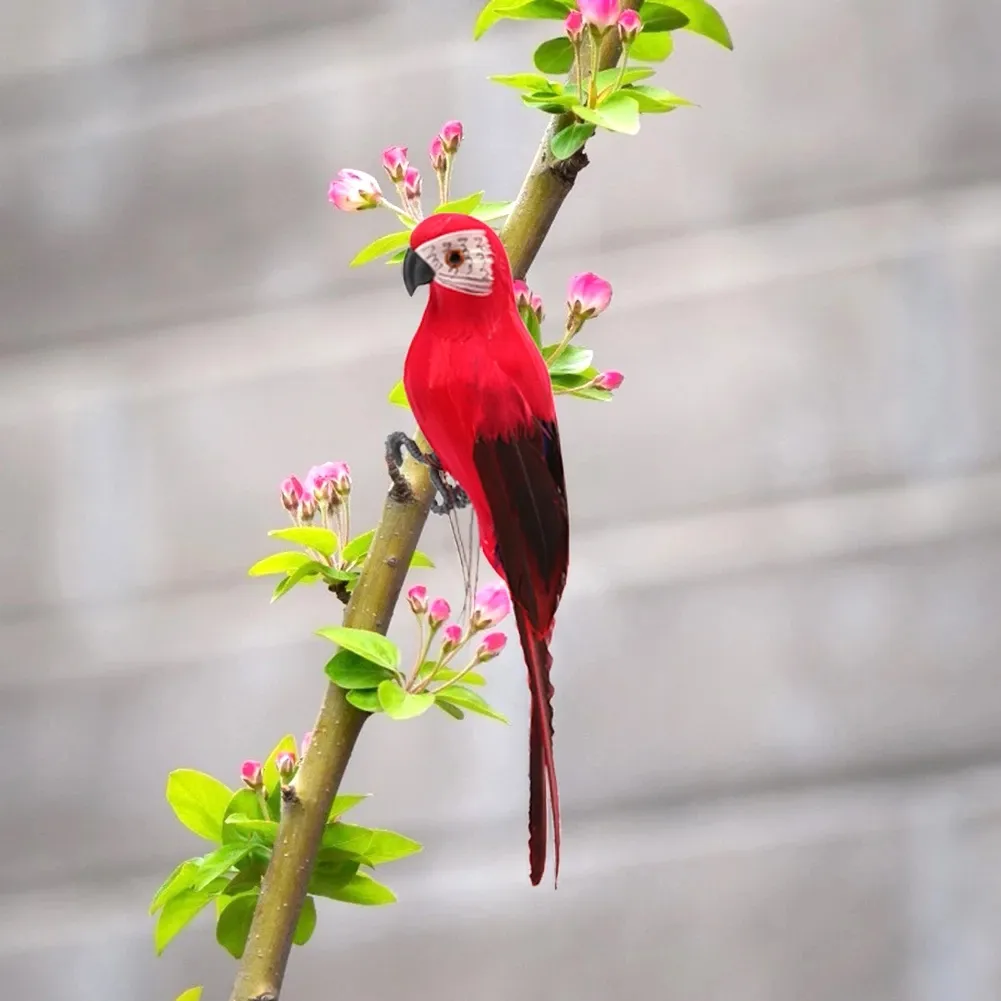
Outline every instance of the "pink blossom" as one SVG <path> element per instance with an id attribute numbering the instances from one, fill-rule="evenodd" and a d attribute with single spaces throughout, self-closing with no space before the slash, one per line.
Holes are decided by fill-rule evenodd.
<path id="1" fill-rule="evenodd" d="M 507 638 L 504 633 L 498 632 L 490 633 L 485 636 L 476 652 L 475 658 L 477 662 L 483 662 L 494 658 L 500 654 L 504 649 L 507 642 Z"/>
<path id="2" fill-rule="evenodd" d="M 382 164 L 392 182 L 397 183 L 401 182 L 408 166 L 408 149 L 404 146 L 390 146 L 382 151 Z"/>
<path id="3" fill-rule="evenodd" d="M 416 614 L 422 614 L 426 612 L 428 607 L 427 594 L 427 588 L 423 585 L 414 585 L 407 591 L 407 601 L 412 611 Z"/>
<path id="4" fill-rule="evenodd" d="M 615 24 L 620 12 L 620 5 L 619 0 L 578 0 L 578 7 L 585 23 L 592 25 L 602 31 L 606 30 Z"/>
<path id="5" fill-rule="evenodd" d="M 541 322 L 544 316 L 544 306 L 542 298 L 538 294 L 533 293 L 530 300 L 529 305 L 539 321 Z"/>
<path id="6" fill-rule="evenodd" d="M 624 379 L 623 373 L 613 370 L 602 372 L 599 376 L 595 378 L 593 385 L 598 388 L 610 391 L 614 391 L 620 387 Z"/>
<path id="7" fill-rule="evenodd" d="M 440 134 L 445 151 L 454 154 L 458 149 L 463 137 L 463 127 L 461 122 L 457 120 L 450 120 L 443 125 Z"/>
<path id="8" fill-rule="evenodd" d="M 625 9 L 619 15 L 617 21 L 617 26 L 620 37 L 624 45 L 631 44 L 642 29 L 642 21 L 640 16 L 636 11 L 629 9 Z"/>
<path id="9" fill-rule="evenodd" d="M 447 158 L 443 141 L 441 135 L 436 135 L 431 142 L 429 148 L 429 156 L 434 170 L 439 173 L 445 170 Z"/>
<path id="10" fill-rule="evenodd" d="M 588 319 L 598 315 L 608 307 L 612 297 L 612 285 L 595 273 L 587 272 L 574 276 L 569 283 L 567 301 L 568 308 L 573 314 L 581 319 Z"/>
<path id="11" fill-rule="evenodd" d="M 313 736 L 313 731 L 311 730 L 303 734 L 300 744 L 300 756 L 304 756 L 312 742 Z"/>
<path id="12" fill-rule="evenodd" d="M 281 483 L 281 492 L 282 502 L 285 509 L 291 513 L 296 513 L 298 510 L 303 497 L 304 491 L 302 483 L 294 476 L 290 476 Z"/>
<path id="13" fill-rule="evenodd" d="M 263 769 L 260 761 L 249 759 L 242 763 L 240 772 L 242 780 L 246 786 L 252 789 L 257 789 L 261 787 L 263 783 Z"/>
<path id="14" fill-rule="evenodd" d="M 532 294 L 531 290 L 525 281 L 521 280 L 514 280 L 513 285 L 515 296 L 516 304 L 519 308 L 530 304 Z"/>
<path id="15" fill-rule="evenodd" d="M 419 171 L 416 167 L 408 166 L 405 172 L 403 183 L 404 185 L 404 196 L 407 200 L 414 201 L 419 200 L 421 195 L 421 176 Z"/>
<path id="16" fill-rule="evenodd" d="M 316 502 L 311 492 L 305 492 L 302 499 L 299 510 L 299 515 L 300 521 L 307 523 L 313 520 L 317 510 Z"/>
<path id="17" fill-rule="evenodd" d="M 376 207 L 382 201 L 383 196 L 376 178 L 367 173 L 349 169 L 341 169 L 331 183 L 328 192 L 328 200 L 342 211 L 358 211 Z"/>
<path id="18" fill-rule="evenodd" d="M 296 756 L 294 752 L 287 751 L 279 753 L 276 757 L 275 762 L 279 775 L 282 780 L 287 782 L 295 773 L 297 766 Z"/>
<path id="19" fill-rule="evenodd" d="M 436 598 L 429 604 L 428 617 L 429 622 L 433 628 L 437 628 L 448 619 L 451 613 L 451 609 L 449 603 L 443 598 Z"/>
<path id="20" fill-rule="evenodd" d="M 462 628 L 457 624 L 451 624 L 445 627 L 443 634 L 443 652 L 449 652 L 457 648 L 460 644 L 462 637 Z"/>
<path id="21" fill-rule="evenodd" d="M 329 497 L 331 492 L 342 496 L 349 493 L 351 485 L 350 468 L 347 463 L 340 461 L 332 462 L 328 461 L 310 469 L 306 477 L 305 484 L 306 491 L 312 494 L 318 501 L 325 497 Z"/>
<path id="22" fill-rule="evenodd" d="M 574 44 L 578 43 L 582 37 L 584 22 L 583 16 L 579 10 L 572 10 L 567 16 L 564 22 L 565 33 Z"/>
<path id="23" fill-rule="evenodd" d="M 504 619 L 510 613 L 512 608 L 510 595 L 506 585 L 499 583 L 485 586 L 478 590 L 475 596 L 471 620 L 472 628 L 476 630 L 488 628 L 495 625 Z"/>

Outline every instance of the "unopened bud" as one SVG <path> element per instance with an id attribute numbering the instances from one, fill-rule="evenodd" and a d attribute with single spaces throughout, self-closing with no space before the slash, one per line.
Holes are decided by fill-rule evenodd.
<path id="1" fill-rule="evenodd" d="M 453 154 L 457 152 L 463 138 L 463 127 L 461 122 L 457 120 L 450 120 L 443 125 L 440 134 L 445 151 Z"/>
<path id="2" fill-rule="evenodd" d="M 290 476 L 283 481 L 281 488 L 281 495 L 283 505 L 288 512 L 292 514 L 297 514 L 303 497 L 304 491 L 302 483 L 294 476 Z"/>
<path id="3" fill-rule="evenodd" d="M 431 142 L 429 148 L 429 157 L 431 161 L 433 169 L 438 173 L 443 172 L 446 168 L 447 158 L 444 144 L 440 135 L 436 135 Z"/>
<path id="4" fill-rule="evenodd" d="M 261 763 L 256 760 L 248 759 L 242 763 L 240 772 L 242 780 L 247 787 L 253 790 L 261 789 L 263 782 L 263 769 Z"/>
<path id="5" fill-rule="evenodd" d="M 624 46 L 630 45 L 642 29 L 643 25 L 640 15 L 635 11 L 631 9 L 626 9 L 619 14 L 617 22 L 618 33 Z"/>
<path id="6" fill-rule="evenodd" d="M 471 625 L 474 631 L 488 628 L 500 622 L 511 612 L 512 606 L 510 595 L 506 586 L 502 584 L 485 585 L 476 592 L 471 619 Z"/>
<path id="7" fill-rule="evenodd" d="M 437 629 L 441 624 L 447 620 L 451 613 L 451 609 L 449 603 L 443 598 L 436 598 L 430 604 L 428 610 L 428 621 L 433 629 Z"/>
<path id="8" fill-rule="evenodd" d="M 583 16 L 579 10 L 572 10 L 567 16 L 564 22 L 564 29 L 567 36 L 575 45 L 579 43 L 583 33 L 584 23 Z"/>
<path id="9" fill-rule="evenodd" d="M 405 173 L 403 181 L 404 187 L 404 197 L 409 201 L 416 201 L 420 199 L 422 185 L 420 172 L 416 167 L 408 166 Z"/>
<path id="10" fill-rule="evenodd" d="M 496 632 L 486 635 L 477 650 L 475 659 L 479 663 L 485 662 L 498 656 L 505 649 L 507 638 L 504 633 Z"/>
<path id="11" fill-rule="evenodd" d="M 412 611 L 416 614 L 423 614 L 428 610 L 427 591 L 426 585 L 414 585 L 407 591 L 407 601 Z"/>
<path id="12" fill-rule="evenodd" d="M 392 183 L 400 183 L 403 179 L 408 165 L 408 151 L 406 146 L 392 146 L 385 149 L 382 154 L 382 164 Z"/>
<path id="13" fill-rule="evenodd" d="M 594 379 L 593 385 L 597 388 L 606 390 L 613 391 L 619 388 L 624 380 L 624 375 L 620 372 L 612 370 L 602 373 Z"/>
<path id="14" fill-rule="evenodd" d="M 460 626 L 456 624 L 451 624 L 444 628 L 442 644 L 442 652 L 449 653 L 456 649 L 460 645 L 462 638 L 462 630 Z"/>
<path id="15" fill-rule="evenodd" d="M 296 753 L 288 751 L 279 753 L 276 757 L 275 762 L 278 772 L 280 778 L 283 783 L 289 782 L 295 774 L 297 767 Z"/>

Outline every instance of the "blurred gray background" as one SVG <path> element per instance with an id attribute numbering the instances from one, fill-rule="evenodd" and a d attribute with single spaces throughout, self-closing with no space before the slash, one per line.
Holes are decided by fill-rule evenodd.
<path id="1" fill-rule="evenodd" d="M 733 54 L 685 32 L 657 80 L 702 105 L 645 122 L 637 139 L 602 136 L 531 277 L 557 324 L 567 277 L 593 268 L 615 284 L 613 308 L 586 331 L 601 366 L 627 373 L 615 403 L 560 402 L 575 531 L 572 570 L 555 643 L 557 756 L 565 805 L 565 865 L 560 890 L 529 888 L 525 845 L 527 692 L 519 658 L 507 655 L 489 669 L 510 729 L 484 720 L 367 725 L 343 789 L 375 794 L 355 816 L 420 837 L 426 853 L 384 870 L 401 903 L 372 911 L 321 900 L 315 942 L 294 954 L 283 998 L 523 1001 L 996 1001 L 1001 995 L 1001 99 L 1000 9 L 982 0 L 731 0 L 722 6 L 738 46 Z M 0 560 L 0 790 L 0 978 L 6 996 L 45 1001 L 166 1001 L 196 982 L 225 998 L 234 966 L 215 944 L 208 915 L 155 960 L 146 903 L 165 873 L 200 844 L 176 824 L 162 796 L 167 770 L 184 764 L 236 779 L 239 762 L 312 725 L 330 645 L 310 635 L 341 613 L 330 597 L 307 588 L 269 608 L 269 584 L 244 576 L 285 519 L 276 494 L 281 477 L 330 458 L 353 464 L 357 526 L 374 523 L 385 487 L 380 443 L 408 417 L 385 402 L 424 300 L 406 298 L 396 268 L 345 268 L 355 249 L 390 227 L 388 214 L 339 215 L 325 203 L 327 180 L 342 165 L 376 171 L 382 146 L 407 143 L 417 163 L 444 118 L 466 122 L 457 188 L 513 198 L 545 121 L 485 76 L 528 68 L 530 49 L 552 26 L 501 25 L 474 47 L 469 32 L 479 0 L 349 3 L 338 0 L 7 0 L 0 9 L 0 456 L 5 482 Z M 424 540 L 444 569 L 419 576 L 455 600 L 459 587 L 441 523 Z M 410 645 L 412 623 L 402 615 L 392 634 Z"/>

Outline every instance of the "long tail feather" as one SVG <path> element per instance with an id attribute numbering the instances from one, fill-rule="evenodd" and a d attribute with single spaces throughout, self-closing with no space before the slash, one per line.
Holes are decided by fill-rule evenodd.
<path id="1" fill-rule="evenodd" d="M 558 881 L 560 862 L 560 838 L 561 830 L 559 796 L 553 749 L 553 718 L 552 699 L 554 691 L 550 678 L 552 659 L 548 645 L 549 636 L 539 636 L 520 607 L 516 607 L 515 616 L 527 666 L 531 701 L 529 765 L 530 790 L 529 827 L 530 878 L 533 885 L 538 885 L 544 875 L 548 843 L 547 805 L 551 808 L 554 846 L 554 887 Z"/>

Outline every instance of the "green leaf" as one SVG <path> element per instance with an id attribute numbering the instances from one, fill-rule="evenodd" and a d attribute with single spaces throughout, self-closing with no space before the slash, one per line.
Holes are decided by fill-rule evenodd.
<path id="1" fill-rule="evenodd" d="M 367 554 L 370 548 L 375 535 L 375 530 L 373 529 L 357 536 L 346 544 L 343 549 L 341 554 L 344 561 L 348 563 L 360 562 Z"/>
<path id="2" fill-rule="evenodd" d="M 349 267 L 355 267 L 360 266 L 387 254 L 409 246 L 410 230 L 404 230 L 384 235 L 374 240 L 359 251 L 351 261 Z"/>
<path id="3" fill-rule="evenodd" d="M 247 840 L 241 831 L 226 822 L 230 816 L 239 815 L 256 819 L 265 819 L 262 806 L 259 798 L 255 792 L 247 788 L 243 788 L 235 793 L 227 806 L 224 816 L 222 835 L 223 844 L 239 843 Z"/>
<path id="4" fill-rule="evenodd" d="M 459 672 L 442 666 L 434 674 L 434 683 L 453 681 Z M 486 684 L 485 676 L 471 671 L 463 675 L 463 683 L 482 686 Z M 435 661 L 428 660 L 423 663 L 418 673 L 418 679 L 424 679 L 432 672 L 435 666 Z"/>
<path id="5" fill-rule="evenodd" d="M 474 26 L 473 37 L 478 40 L 493 24 L 502 19 L 564 19 L 571 4 L 555 0 L 489 0 L 478 16 Z"/>
<path id="6" fill-rule="evenodd" d="M 595 132 L 594 126 L 588 123 L 581 123 L 577 122 L 570 125 L 556 133 L 551 140 L 551 150 L 557 160 L 565 160 L 582 148 Z"/>
<path id="7" fill-rule="evenodd" d="M 355 904 L 373 906 L 388 904 L 395 902 L 397 898 L 390 889 L 365 874 L 356 872 L 351 878 L 339 886 L 331 888 L 331 892 L 324 894 L 332 899 Z"/>
<path id="8" fill-rule="evenodd" d="M 317 634 L 338 644 L 342 649 L 350 651 L 373 663 L 395 671 L 400 661 L 400 650 L 393 641 L 375 632 L 351 627 L 333 626 L 317 630 Z"/>
<path id="9" fill-rule="evenodd" d="M 278 825 L 277 821 L 252 818 L 238 814 L 229 815 L 225 822 L 227 826 L 231 826 L 247 834 L 260 834 L 267 845 L 273 845 L 277 835 Z M 247 842 L 241 842 L 248 852 L 252 846 Z"/>
<path id="10" fill-rule="evenodd" d="M 594 353 L 592 350 L 569 344 L 563 350 L 555 362 L 549 367 L 551 375 L 576 375 L 581 373 L 591 365 Z M 543 355 L 548 364 L 558 345 L 547 345 L 543 350 Z"/>
<path id="11" fill-rule="evenodd" d="M 598 387 L 588 387 L 586 388 L 572 391 L 570 395 L 581 398 L 594 400 L 607 401 L 613 399 L 613 395 L 610 391 L 597 388 Z"/>
<path id="12" fill-rule="evenodd" d="M 558 97 L 552 97 L 533 94 L 522 94 L 522 101 L 527 106 L 541 111 L 547 114 L 564 114 L 571 108 L 578 99 L 576 95 L 565 95 Z"/>
<path id="13" fill-rule="evenodd" d="M 481 221 L 487 222 L 491 222 L 509 215 L 513 206 L 513 201 L 503 201 L 499 202 L 482 202 L 473 210 L 469 214 Z"/>
<path id="14" fill-rule="evenodd" d="M 223 909 L 218 918 L 216 926 L 216 940 L 236 959 L 240 959 L 244 952 L 258 896 L 258 892 L 250 892 L 233 898 Z"/>
<path id="15" fill-rule="evenodd" d="M 435 564 L 428 555 L 419 550 L 415 550 L 410 562 L 410 568 L 434 568 Z"/>
<path id="16" fill-rule="evenodd" d="M 308 892 L 319 896 L 332 897 L 333 891 L 337 890 L 350 880 L 357 873 L 360 863 L 356 861 L 349 861 L 339 860 L 333 863 L 322 861 L 322 850 L 321 859 L 313 870 L 308 887 Z"/>
<path id="17" fill-rule="evenodd" d="M 338 794 L 335 797 L 328 815 L 328 823 L 334 820 L 371 796 L 371 794 Z"/>
<path id="18" fill-rule="evenodd" d="M 409 404 L 403 382 L 400 380 L 389 393 L 388 400 L 391 403 L 405 408 L 409 408 Z"/>
<path id="19" fill-rule="evenodd" d="M 418 694 L 408 693 L 394 681 L 383 681 L 378 687 L 378 698 L 383 711 L 391 718 L 399 720 L 413 718 L 423 714 L 433 705 L 433 696 L 425 693 Z"/>
<path id="20" fill-rule="evenodd" d="M 177 997 L 176 1001 L 200 1001 L 202 995 L 203 989 L 201 986 L 198 986 L 190 988 Z"/>
<path id="21" fill-rule="evenodd" d="M 465 714 L 462 710 L 448 702 L 440 700 L 436 700 L 435 704 L 437 707 L 448 715 L 458 720 L 462 720 L 465 718 Z"/>
<path id="22" fill-rule="evenodd" d="M 440 205 L 434 209 L 434 214 L 445 213 L 452 213 L 469 214 L 481 203 L 484 193 L 483 191 L 479 191 L 461 198 L 449 201 Z"/>
<path id="23" fill-rule="evenodd" d="M 567 74 L 573 66 L 574 58 L 574 48 L 568 37 L 564 35 L 550 39 L 538 46 L 533 55 L 534 64 L 542 73 L 557 74 Z"/>
<path id="24" fill-rule="evenodd" d="M 225 810 L 234 792 L 212 776 L 192 769 L 176 769 L 169 774 L 166 790 L 166 798 L 182 824 L 199 836 L 210 841 L 221 842 L 222 824 Z"/>
<path id="25" fill-rule="evenodd" d="M 307 944 L 314 932 L 317 919 L 315 901 L 312 896 L 306 896 L 293 934 L 293 944 L 301 946 Z"/>
<path id="26" fill-rule="evenodd" d="M 279 582 L 274 589 L 271 599 L 272 603 L 280 598 L 295 586 L 301 583 L 312 583 L 322 575 L 326 568 L 319 562 L 311 560 L 305 563 Z"/>
<path id="27" fill-rule="evenodd" d="M 376 713 L 382 711 L 381 705 L 379 701 L 377 689 L 354 689 L 347 692 L 345 697 L 348 702 L 357 708 L 365 712 Z"/>
<path id="28" fill-rule="evenodd" d="M 326 556 L 331 556 L 337 548 L 338 544 L 337 536 L 331 530 L 317 526 L 295 526 L 268 531 L 269 536 L 297 543 L 314 550 Z"/>
<path id="29" fill-rule="evenodd" d="M 190 859 L 179 864 L 163 882 L 154 895 L 149 907 L 149 913 L 152 915 L 170 899 L 184 890 L 190 889 L 199 872 L 199 859 Z"/>
<path id="30" fill-rule="evenodd" d="M 385 667 L 374 664 L 349 650 L 341 649 L 326 665 L 325 672 L 330 681 L 339 687 L 348 690 L 377 688 L 381 682 L 395 678 L 395 672 Z"/>
<path id="31" fill-rule="evenodd" d="M 534 311 L 526 305 L 519 308 L 519 313 L 532 339 L 541 351 L 541 327 L 540 322 Z"/>
<path id="32" fill-rule="evenodd" d="M 670 0 L 670 5 L 684 13 L 689 19 L 685 29 L 704 36 L 729 49 L 733 50 L 733 43 L 728 29 L 717 9 L 704 0 Z M 645 19 L 645 9 L 655 6 L 653 0 L 648 0 L 644 7 L 644 21 Z"/>
<path id="33" fill-rule="evenodd" d="M 642 31 L 632 43 L 629 54 L 631 59 L 642 62 L 659 62 L 665 60 L 673 50 L 673 41 L 669 32 L 652 32 Z"/>
<path id="34" fill-rule="evenodd" d="M 327 825 L 324 829 L 322 837 L 322 846 L 327 849 L 335 849 L 371 865 L 378 865 L 397 860 L 421 851 L 422 847 L 420 843 L 395 832 L 335 822 Z"/>
<path id="35" fill-rule="evenodd" d="M 234 897 L 247 892 L 258 890 L 265 874 L 270 856 L 270 850 L 254 846 L 252 850 L 255 857 L 248 858 L 247 862 L 222 890 L 221 896 Z M 263 853 L 264 857 L 260 859 L 256 857 L 258 853 Z"/>
<path id="36" fill-rule="evenodd" d="M 226 874 L 251 851 L 251 844 L 244 842 L 225 845 L 203 857 L 197 875 L 196 881 L 193 885 L 193 889 L 197 891 L 205 890 L 213 881 Z"/>
<path id="37" fill-rule="evenodd" d="M 647 2 L 641 6 L 641 15 L 644 29 L 653 32 L 662 32 L 675 30 L 687 26 L 689 22 L 689 17 L 675 6 L 670 6 L 657 2 Z"/>
<path id="38" fill-rule="evenodd" d="M 406 254 L 406 249 L 401 249 L 387 258 L 385 263 L 388 265 L 398 264 L 402 262 Z"/>
<path id="39" fill-rule="evenodd" d="M 635 101 L 627 96 L 628 91 L 622 91 L 612 94 L 598 109 L 590 109 L 576 104 L 572 110 L 581 118 L 612 131 L 631 135 L 638 133 L 640 125 L 638 108 Z"/>
<path id="40" fill-rule="evenodd" d="M 682 106 L 691 106 L 692 102 L 669 91 L 651 86 L 640 85 L 625 88 L 622 92 L 636 102 L 640 113 L 665 113 Z"/>
<path id="41" fill-rule="evenodd" d="M 541 74 L 523 73 L 504 75 L 494 75 L 487 78 L 492 81 L 518 90 L 541 91 L 551 90 L 558 93 L 558 85 Z"/>
<path id="42" fill-rule="evenodd" d="M 286 551 L 268 556 L 254 564 L 248 571 L 249 576 L 260 576 L 272 574 L 286 573 L 295 570 L 304 564 L 310 562 L 308 555 L 300 551 Z"/>
<path id="43" fill-rule="evenodd" d="M 285 734 L 272 750 L 263 764 L 263 780 L 266 791 L 270 793 L 280 785 L 280 778 L 276 762 L 279 755 L 283 753 L 290 753 L 297 754 L 297 746 L 295 738 L 292 734 Z M 254 812 L 248 811 L 248 816 L 254 817 Z"/>
<path id="44" fill-rule="evenodd" d="M 443 692 L 434 696 L 436 700 L 445 702 L 456 707 L 507 723 L 507 718 L 493 708 L 477 693 L 460 685 L 452 685 Z"/>
<path id="45" fill-rule="evenodd" d="M 647 67 L 628 67 L 621 82 L 623 86 L 655 75 L 655 71 Z M 619 69 L 615 68 L 600 71 L 597 77 L 597 89 L 599 93 L 607 88 L 612 86 L 618 81 Z M 577 94 L 575 85 L 565 85 L 565 91 Z"/>
<path id="46" fill-rule="evenodd" d="M 158 915 L 154 933 L 154 940 L 156 955 L 160 956 L 168 944 L 186 925 L 190 923 L 214 896 L 206 890 L 200 892 L 185 890 L 167 901 Z"/>

